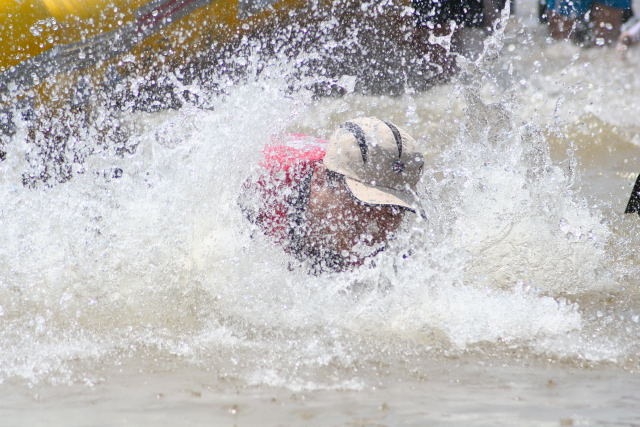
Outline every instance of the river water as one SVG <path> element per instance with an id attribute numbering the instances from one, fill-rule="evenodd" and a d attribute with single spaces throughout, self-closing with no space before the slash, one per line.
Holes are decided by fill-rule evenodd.
<path id="1" fill-rule="evenodd" d="M 272 60 L 257 77 L 229 85 L 210 110 L 187 106 L 175 111 L 131 114 L 126 120 L 137 148 L 131 155 L 96 149 L 69 182 L 32 190 L 20 184 L 30 146 L 24 123 L 9 143 L 0 181 L 0 349 L 0 425 L 256 425 L 640 425 L 640 262 L 640 217 L 622 214 L 640 166 L 640 50 L 631 50 L 624 59 L 613 49 L 581 49 L 568 43 L 551 43 L 533 15 L 533 5 L 523 4 L 504 31 L 489 39 L 485 53 L 474 63 L 461 61 L 461 76 L 425 92 L 393 96 L 356 94 L 347 75 L 341 81 L 345 96 L 318 98 L 306 90 L 291 91 L 286 76 L 290 62 Z M 392 248 L 355 272 L 314 277 L 288 267 L 288 256 L 251 229 L 236 204 L 243 180 L 257 170 L 261 149 L 271 136 L 296 131 L 326 137 L 340 122 L 362 114 L 383 117 L 405 127 L 425 149 L 428 166 L 420 186 L 429 220 L 407 220 Z M 88 131 L 78 145 L 100 147 L 100 138 Z M 119 179 L 103 172 L 121 169 Z"/>

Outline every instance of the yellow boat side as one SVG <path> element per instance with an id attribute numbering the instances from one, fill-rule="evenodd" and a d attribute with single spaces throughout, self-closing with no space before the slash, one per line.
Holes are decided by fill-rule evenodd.
<path id="1" fill-rule="evenodd" d="M 304 6 L 306 2 L 299 0 L 0 0 L 0 88 L 12 81 L 24 88 L 34 87 L 49 77 L 80 69 L 103 66 L 106 62 L 128 53 L 138 57 L 141 52 L 153 52 L 160 48 L 169 49 L 174 52 L 173 59 L 179 61 L 184 52 L 192 52 L 203 43 L 223 42 L 232 36 L 249 29 L 254 29 L 273 15 L 281 14 Z"/>

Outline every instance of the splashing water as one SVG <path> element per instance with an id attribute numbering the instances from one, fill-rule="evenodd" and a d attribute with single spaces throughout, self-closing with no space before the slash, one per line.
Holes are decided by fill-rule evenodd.
<path id="1" fill-rule="evenodd" d="M 497 29 L 485 44 L 485 54 L 473 62 L 460 59 L 463 78 L 421 94 L 408 92 L 396 97 L 356 94 L 352 75 L 330 80 L 347 88 L 341 98 L 315 98 L 309 86 L 327 79 L 321 75 L 300 76 L 296 67 L 315 55 L 308 52 L 297 59 L 249 57 L 260 69 L 235 83 L 222 78 L 209 84 L 225 90 L 214 94 L 193 86 L 212 108 L 204 109 L 187 104 L 178 110 L 117 115 L 118 125 L 130 132 L 127 151 L 102 142 L 113 113 L 98 109 L 95 122 L 77 136 L 74 150 L 84 152 L 83 161 L 74 165 L 66 182 L 34 188 L 21 183 L 37 157 L 29 137 L 29 122 L 21 122 L 6 148 L 1 177 L 0 318 L 0 381 L 18 378 L 29 383 L 100 381 L 99 365 L 118 365 L 130 359 L 204 365 L 247 384 L 266 384 L 298 390 L 361 388 L 375 381 L 375 365 L 390 364 L 409 377 L 412 359 L 484 354 L 512 358 L 562 359 L 574 364 L 608 362 L 631 369 L 636 366 L 640 340 L 637 267 L 632 249 L 639 243 L 638 225 L 613 217 L 619 206 L 595 206 L 598 196 L 583 190 L 596 180 L 576 169 L 580 155 L 599 148 L 576 146 L 574 119 L 589 120 L 577 113 L 559 117 L 582 103 L 561 95 L 561 115 L 549 106 L 557 88 L 575 87 L 583 63 L 606 69 L 603 61 L 582 52 L 559 72 L 528 64 L 515 52 L 502 54 L 504 44 L 528 43 L 540 51 L 533 61 L 556 64 L 565 60 L 567 46 L 547 46 L 538 40 L 523 40 L 522 24 Z M 429 221 L 407 220 L 391 249 L 377 256 L 374 267 L 367 266 L 348 273 L 314 277 L 287 268 L 289 257 L 260 235 L 253 235 L 236 203 L 244 179 L 257 170 L 262 148 L 275 133 L 303 131 L 326 137 L 339 122 L 361 114 L 387 117 L 411 131 L 427 151 L 427 169 L 419 190 L 424 196 Z M 588 110 L 606 132 L 622 126 L 622 138 L 638 131 L 627 117 L 609 117 L 606 100 Z M 557 147 L 569 139 L 572 149 L 565 153 Z M 565 82 L 549 84 L 560 74 Z M 293 88 L 289 77 L 298 76 Z"/>

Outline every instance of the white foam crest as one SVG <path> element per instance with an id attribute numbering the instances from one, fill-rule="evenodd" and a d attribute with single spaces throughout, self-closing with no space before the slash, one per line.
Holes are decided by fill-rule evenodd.
<path id="1" fill-rule="evenodd" d="M 611 236 L 599 213 L 588 206 L 585 200 L 574 191 L 572 177 L 551 160 L 548 145 L 542 133 L 530 125 L 513 126 L 519 122 L 526 123 L 517 116 L 506 113 L 511 105 L 485 104 L 477 98 L 471 102 L 467 112 L 466 125 L 457 141 L 443 153 L 441 167 L 447 176 L 434 190 L 441 192 L 433 197 L 440 203 L 440 211 L 453 218 L 449 234 L 444 237 L 447 244 L 470 254 L 466 282 L 508 288 L 521 280 L 552 294 L 584 292 L 594 290 L 610 289 L 617 284 L 607 273 L 611 262 L 606 246 Z"/>
<path id="2" fill-rule="evenodd" d="M 200 326 L 217 292 L 232 289 L 255 264 L 243 255 L 250 243 L 243 218 L 236 204 L 240 186 L 252 168 L 256 168 L 262 145 L 287 122 L 300 100 L 285 96 L 282 87 L 254 82 L 238 86 L 235 92 L 223 100 L 218 111 L 197 111 L 186 108 L 176 113 L 147 118 L 142 115 L 134 118 L 142 129 L 137 137 L 138 149 L 134 155 L 123 158 L 108 152 L 97 153 L 86 162 L 84 172 L 65 184 L 33 190 L 20 186 L 20 172 L 5 177 L 1 187 L 5 202 L 1 213 L 3 225 L 0 235 L 4 243 L 0 249 L 0 296 L 1 316 L 8 321 L 43 314 L 53 335 L 88 329 L 93 331 L 141 324 L 153 329 L 191 330 Z M 37 350 L 26 348 L 37 343 L 14 342 L 20 322 L 12 322 L 11 333 L 3 334 L 4 343 L 58 362 L 71 348 L 53 351 L 43 343 Z M 3 370 L 2 376 L 18 375 L 31 379 L 26 372 L 38 364 L 16 359 Z M 18 134 L 8 153 L 8 159 L 21 159 L 24 134 Z M 189 133 L 177 135 L 178 140 L 168 141 L 165 128 L 189 128 Z M 122 178 L 106 180 L 102 171 L 122 168 Z M 126 339 L 110 344 L 126 348 L 128 344 Z"/>
<path id="3" fill-rule="evenodd" d="M 463 286 L 441 285 L 415 299 L 409 310 L 398 310 L 389 323 L 393 329 L 420 339 L 420 335 L 428 336 L 435 334 L 445 338 L 457 349 L 464 350 L 475 344 L 484 343 L 496 343 L 522 345 L 529 345 L 542 338 L 560 337 L 573 330 L 579 330 L 582 326 L 582 321 L 576 307 L 522 288 L 512 292 L 468 288 Z"/>

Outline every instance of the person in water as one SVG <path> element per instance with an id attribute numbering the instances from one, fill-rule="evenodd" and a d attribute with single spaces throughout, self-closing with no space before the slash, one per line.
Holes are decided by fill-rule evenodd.
<path id="1" fill-rule="evenodd" d="M 247 180 L 243 194 L 257 196 L 243 199 L 240 205 L 250 221 L 287 251 L 306 264 L 312 274 L 318 274 L 324 271 L 344 271 L 360 265 L 384 249 L 397 231 L 406 213 L 420 211 L 416 188 L 422 172 L 424 159 L 414 140 L 406 131 L 390 122 L 374 118 L 357 118 L 341 124 L 328 141 L 302 135 L 291 135 L 285 140 L 266 147 L 262 173 L 257 179 Z"/>

